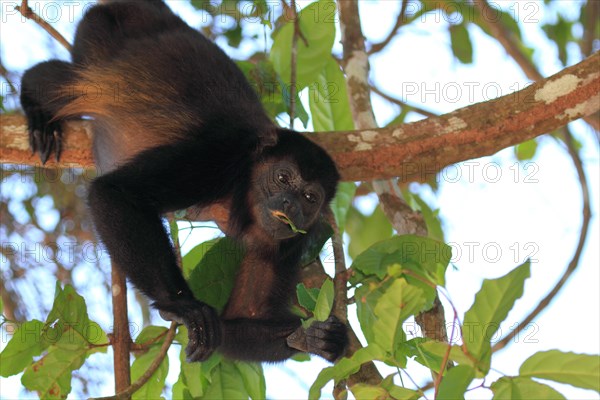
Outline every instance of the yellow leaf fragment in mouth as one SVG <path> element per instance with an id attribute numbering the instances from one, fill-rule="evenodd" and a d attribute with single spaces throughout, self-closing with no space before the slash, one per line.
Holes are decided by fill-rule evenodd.
<path id="1" fill-rule="evenodd" d="M 276 210 L 271 210 L 271 212 L 272 216 L 281 221 L 289 225 L 293 232 L 296 233 L 306 234 L 308 232 L 304 231 L 306 230 L 298 229 L 295 225 L 286 214 L 280 211 Z"/>

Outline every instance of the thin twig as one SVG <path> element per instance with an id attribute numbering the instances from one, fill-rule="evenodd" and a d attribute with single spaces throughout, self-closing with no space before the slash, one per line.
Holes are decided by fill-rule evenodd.
<path id="1" fill-rule="evenodd" d="M 343 244 L 341 233 L 335 219 L 333 211 L 329 208 L 326 213 L 326 217 L 327 221 L 331 226 L 334 232 L 331 239 L 332 243 L 335 266 L 334 285 L 334 296 L 333 315 L 348 326 L 347 310 L 348 300 L 347 290 L 348 274 L 344 257 Z M 343 399 L 347 391 L 347 380 L 342 380 L 335 385 L 333 393 L 335 399 Z M 347 349 L 348 355 L 350 355 L 351 350 Z"/>
<path id="2" fill-rule="evenodd" d="M 535 309 L 512 331 L 505 337 L 495 344 L 492 349 L 495 352 L 503 348 L 535 319 L 551 302 L 577 268 L 588 233 L 589 223 L 591 218 L 590 197 L 587 180 L 581 159 L 573 144 L 573 138 L 569 129 L 565 126 L 562 130 L 564 140 L 569 154 L 576 169 L 581 187 L 583 203 L 582 208 L 582 225 L 579 240 L 575 253 L 562 277 L 545 297 L 540 301 Z M 497 39 L 529 78 L 535 81 L 543 80 L 543 77 L 534 64 L 523 54 L 513 36 L 499 20 L 493 22 L 486 18 L 482 18 Z M 475 4 L 483 15 L 493 12 L 486 0 L 476 0 Z M 594 128 L 594 124 L 585 119 Z"/>
<path id="3" fill-rule="evenodd" d="M 135 382 L 125 390 L 118 393 L 113 396 L 111 396 L 93 399 L 94 400 L 121 400 L 129 398 L 134 393 L 142 387 L 152 376 L 155 373 L 166 356 L 169 348 L 172 343 L 176 333 L 177 322 L 171 322 L 171 324 L 164 341 L 157 356 L 142 376 Z"/>
<path id="4" fill-rule="evenodd" d="M 19 11 L 25 18 L 33 20 L 36 23 L 46 31 L 70 52 L 72 51 L 72 47 L 70 43 L 55 29 L 47 22 L 33 11 L 28 5 L 28 0 L 22 0 L 21 6 L 15 6 L 15 10 Z"/>
<path id="5" fill-rule="evenodd" d="M 444 372 L 448 366 L 453 364 L 449 364 L 449 359 L 452 347 L 451 340 L 454 336 L 455 330 L 457 324 L 458 318 L 458 314 L 456 308 L 452 305 L 453 312 L 454 314 L 451 333 L 450 340 L 447 340 L 448 344 L 445 354 L 440 367 L 440 373 L 437 375 L 434 386 L 435 386 L 435 393 L 434 397 L 437 398 L 439 387 L 441 383 L 443 375 L 444 375 L 443 370 Z"/>
<path id="6" fill-rule="evenodd" d="M 290 108 L 289 112 L 290 120 L 290 129 L 294 129 L 294 125 L 296 104 L 297 86 L 296 88 L 297 74 L 297 65 L 298 43 L 299 31 L 300 31 L 298 14 L 296 8 L 296 0 L 289 0 L 291 1 L 290 5 L 293 17 L 293 27 L 294 27 L 292 40 L 291 57 L 291 66 L 290 99 Z"/>
<path id="7" fill-rule="evenodd" d="M 333 229 L 332 243 L 335 266 L 334 286 L 335 290 L 334 309 L 333 311 L 335 316 L 345 323 L 347 323 L 347 292 L 348 272 L 344 257 L 342 237 L 338 227 L 333 213 L 330 208 L 326 213 L 326 219 Z"/>
<path id="8" fill-rule="evenodd" d="M 396 35 L 398 30 L 404 23 L 405 16 L 408 3 L 408 0 L 403 0 L 400 11 L 394 26 L 386 38 L 381 42 L 373 44 L 368 52 L 369 55 L 379 52 L 385 48 L 393 39 Z"/>
<path id="9" fill-rule="evenodd" d="M 493 352 L 500 350 L 510 343 L 513 338 L 515 337 L 531 323 L 552 301 L 578 267 L 584 245 L 586 241 L 591 218 L 590 195 L 589 188 L 582 161 L 574 145 L 572 134 L 566 126 L 563 130 L 563 137 L 567 147 L 568 152 L 576 169 L 580 184 L 582 197 L 582 225 L 576 251 L 563 275 L 550 292 L 540 301 L 538 305 L 523 321 L 518 324 L 516 329 L 511 332 L 492 347 Z"/>
<path id="10" fill-rule="evenodd" d="M 529 79 L 533 81 L 541 81 L 543 77 L 535 65 L 522 51 L 513 34 L 509 31 L 501 20 L 496 18 L 481 18 L 493 35 L 518 65 Z M 491 8 L 486 0 L 475 0 L 475 5 L 483 16 L 488 15 L 495 15 L 495 11 Z M 588 123 L 597 132 L 600 128 L 600 123 L 597 116 L 582 117 L 586 123 Z"/>
<path id="11" fill-rule="evenodd" d="M 372 91 L 386 100 L 403 108 L 407 107 L 416 112 L 424 116 L 429 117 L 433 117 L 437 116 L 437 114 L 414 105 L 406 103 L 401 100 L 391 96 L 385 93 L 375 86 L 371 85 L 371 89 Z"/>

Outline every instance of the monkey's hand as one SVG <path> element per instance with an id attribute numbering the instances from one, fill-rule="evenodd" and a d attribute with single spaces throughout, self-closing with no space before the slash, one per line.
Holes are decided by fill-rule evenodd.
<path id="1" fill-rule="evenodd" d="M 168 310 L 161 310 L 160 314 L 163 319 L 170 321 L 174 321 L 185 325 L 188 330 L 188 337 L 189 341 L 186 350 L 187 362 L 205 361 L 221 343 L 221 329 L 219 317 L 215 309 L 204 303 L 198 301 L 194 301 L 184 305 L 178 305 L 178 311 Z"/>
<path id="2" fill-rule="evenodd" d="M 29 142 L 32 153 L 38 152 L 42 163 L 45 164 L 53 150 L 54 151 L 56 160 L 59 160 L 62 147 L 62 129 L 61 122 L 56 120 L 52 120 L 51 116 L 43 111 L 40 106 L 35 106 L 24 107 L 28 123 Z"/>
<path id="3" fill-rule="evenodd" d="M 346 325 L 342 323 L 339 319 L 332 315 L 325 321 L 317 321 L 312 323 L 308 329 L 300 327 L 293 333 L 287 337 L 287 345 L 301 351 L 315 354 L 320 356 L 331 362 L 333 362 L 344 355 L 344 352 L 348 342 L 347 330 Z"/>

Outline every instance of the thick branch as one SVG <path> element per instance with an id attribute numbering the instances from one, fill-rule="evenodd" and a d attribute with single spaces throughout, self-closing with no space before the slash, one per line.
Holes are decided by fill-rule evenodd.
<path id="1" fill-rule="evenodd" d="M 327 149 L 336 161 L 344 180 L 355 181 L 400 177 L 402 181 L 425 180 L 446 166 L 458 162 L 492 154 L 502 149 L 530 139 L 563 126 L 572 121 L 600 110 L 600 74 L 597 68 L 600 58 L 600 53 L 596 53 L 585 60 L 529 87 L 494 100 L 469 106 L 444 115 L 392 128 L 368 129 L 346 132 L 305 134 Z M 37 157 L 32 156 L 29 150 L 24 117 L 12 115 L 0 115 L 0 162 L 33 165 L 38 163 Z M 66 128 L 62 167 L 83 166 L 92 166 L 91 145 L 88 122 L 69 122 Z M 52 161 L 48 161 L 49 166 L 57 165 Z"/>

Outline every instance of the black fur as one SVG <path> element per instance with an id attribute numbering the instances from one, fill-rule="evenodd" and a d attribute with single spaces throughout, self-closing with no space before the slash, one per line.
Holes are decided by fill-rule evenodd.
<path id="1" fill-rule="evenodd" d="M 91 8 L 78 27 L 70 63 L 56 60 L 36 65 L 23 75 L 21 101 L 28 120 L 31 147 L 45 163 L 53 152 L 60 157 L 63 119 L 84 116 L 93 116 L 94 154 L 102 173 L 89 188 L 89 204 L 99 236 L 106 245 L 113 260 L 166 317 L 184 323 L 189 330 L 188 360 L 205 360 L 216 348 L 230 358 L 273 362 L 287 358 L 299 350 L 311 352 L 333 361 L 341 355 L 346 344 L 346 328 L 334 318 L 302 330 L 299 319 L 289 311 L 297 280 L 298 263 L 312 235 L 316 234 L 314 223 L 334 195 L 339 176 L 331 159 L 322 149 L 300 135 L 274 126 L 241 72 L 219 48 L 182 21 L 160 0 L 141 1 L 116 1 Z M 194 298 L 181 273 L 160 216 L 166 212 L 182 209 L 210 210 L 219 203 L 227 208 L 226 233 L 244 243 L 246 251 L 231 298 L 222 315 Z M 294 234 L 271 210 L 284 212 L 307 234 Z"/>

